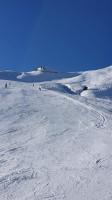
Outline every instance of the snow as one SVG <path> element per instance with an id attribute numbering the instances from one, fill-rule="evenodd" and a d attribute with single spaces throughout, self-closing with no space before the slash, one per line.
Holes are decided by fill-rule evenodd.
<path id="1" fill-rule="evenodd" d="M 102 199 L 108 200 L 112 199 L 112 131 L 111 127 L 112 115 L 112 66 L 102 69 L 94 71 L 68 73 L 52 73 L 52 70 L 27 72 L 20 73 L 0 70 L 0 200 L 43 200 L 47 199 L 52 200 L 88 200 L 97 200 Z M 85 84 L 89 90 L 83 91 Z M 9 88 L 4 88 L 7 82 Z M 41 86 L 41 91 L 38 90 Z"/>

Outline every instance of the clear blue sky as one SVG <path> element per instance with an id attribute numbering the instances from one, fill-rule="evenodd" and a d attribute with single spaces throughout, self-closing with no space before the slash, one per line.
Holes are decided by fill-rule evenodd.
<path id="1" fill-rule="evenodd" d="M 53 68 L 57 70 L 64 71 L 78 71 L 95 69 L 102 68 L 107 66 L 112 65 L 112 0 L 0 0 L 0 68 L 4 69 L 8 69 L 18 71 L 30 71 L 44 64 Z"/>

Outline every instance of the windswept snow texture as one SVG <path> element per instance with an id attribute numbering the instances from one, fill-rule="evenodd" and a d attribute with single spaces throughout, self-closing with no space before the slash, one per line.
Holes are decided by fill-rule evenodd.
<path id="1" fill-rule="evenodd" d="M 0 71 L 0 158 L 0 200 L 112 200 L 112 112 L 112 65 L 111 67 L 95 71 L 90 71 L 78 73 L 57 73 L 36 71 L 27 73 L 19 73 L 8 71 Z M 85 84 L 89 90 L 83 91 Z M 7 88 L 4 87 L 7 82 Z"/>

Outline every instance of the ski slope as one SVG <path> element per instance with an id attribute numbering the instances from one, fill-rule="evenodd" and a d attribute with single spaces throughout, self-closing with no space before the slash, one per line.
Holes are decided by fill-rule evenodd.
<path id="1" fill-rule="evenodd" d="M 25 72 L 20 73 L 7 70 L 0 70 L 0 200 L 86 200 L 112 200 L 112 121 L 112 66 L 100 70 L 75 73 L 65 73 L 57 72 L 48 68 L 41 71 Z M 88 88 L 88 91 L 83 91 L 85 84 Z M 7 82 L 8 87 L 4 88 Z M 41 92 L 39 89 L 41 86 Z"/>

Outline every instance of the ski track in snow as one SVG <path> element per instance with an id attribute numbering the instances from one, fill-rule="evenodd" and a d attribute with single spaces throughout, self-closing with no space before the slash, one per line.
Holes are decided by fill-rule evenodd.
<path id="1" fill-rule="evenodd" d="M 78 104 L 86 108 L 87 109 L 92 110 L 90 111 L 97 113 L 95 114 L 99 115 L 100 120 L 99 120 L 98 124 L 96 124 L 94 125 L 98 128 L 103 128 L 105 123 L 106 119 L 104 115 L 100 113 L 100 110 L 99 113 L 96 109 L 89 105 L 89 106 L 73 98 L 71 97 L 73 96 L 67 96 L 67 94 L 65 95 L 66 94 L 61 94 L 58 92 L 52 91 L 54 90 L 48 90 L 51 92 L 55 94 L 60 95 L 60 96 L 70 100 L 76 104 Z"/>

